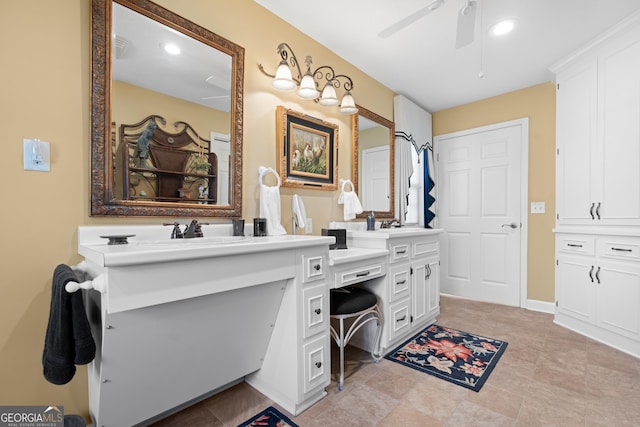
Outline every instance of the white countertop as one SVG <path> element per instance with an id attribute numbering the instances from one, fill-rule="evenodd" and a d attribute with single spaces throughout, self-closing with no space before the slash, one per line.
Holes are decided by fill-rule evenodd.
<path id="1" fill-rule="evenodd" d="M 333 236 L 309 236 L 291 235 L 256 237 L 251 236 L 241 237 L 227 235 L 205 234 L 203 238 L 180 239 L 169 239 L 168 234 L 172 230 L 165 228 L 161 228 L 162 234 L 152 234 L 148 228 L 144 226 L 134 227 L 106 229 L 106 227 L 83 227 L 79 232 L 78 253 L 96 265 L 104 267 L 125 266 L 131 265 L 237 255 L 277 250 L 284 250 L 326 245 L 327 247 L 336 241 Z M 98 237 L 102 235 L 113 235 L 115 234 L 136 235 L 128 239 L 129 243 L 120 245 L 107 245 L 107 239 Z"/>
<path id="2" fill-rule="evenodd" d="M 375 231 L 359 230 L 347 230 L 347 237 L 351 237 L 379 239 L 385 239 L 405 237 L 409 237 L 433 235 L 439 234 L 444 230 L 440 229 L 431 229 L 415 227 L 402 227 L 398 228 L 376 229 Z"/>
<path id="3" fill-rule="evenodd" d="M 332 266 L 374 258 L 387 256 L 390 252 L 386 249 L 378 249 L 356 248 L 348 248 L 350 249 L 330 250 L 329 253 L 329 264 Z"/>

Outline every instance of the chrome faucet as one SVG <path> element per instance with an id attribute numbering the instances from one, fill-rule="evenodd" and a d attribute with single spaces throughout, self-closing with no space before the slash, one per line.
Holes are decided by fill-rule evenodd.
<path id="1" fill-rule="evenodd" d="M 400 227 L 400 223 L 399 220 L 394 218 L 393 220 L 382 221 L 380 227 L 382 229 L 392 228 L 391 227 L 392 225 L 397 224 L 396 227 Z"/>

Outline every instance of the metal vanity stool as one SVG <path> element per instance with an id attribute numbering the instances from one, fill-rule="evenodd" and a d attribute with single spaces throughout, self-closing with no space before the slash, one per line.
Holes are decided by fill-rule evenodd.
<path id="1" fill-rule="evenodd" d="M 331 335 L 334 339 L 340 350 L 340 367 L 339 390 L 343 390 L 344 382 L 344 350 L 346 346 L 355 333 L 363 326 L 370 321 L 376 321 L 378 326 L 375 340 L 372 346 L 371 355 L 377 363 L 382 357 L 382 353 L 380 347 L 380 341 L 383 324 L 383 318 L 382 313 L 379 308 L 376 295 L 365 289 L 354 287 L 344 287 L 330 290 L 330 317 L 339 320 L 339 332 L 336 331 L 332 324 L 330 327 Z M 350 319 L 355 317 L 355 319 L 345 334 L 345 319 Z"/>

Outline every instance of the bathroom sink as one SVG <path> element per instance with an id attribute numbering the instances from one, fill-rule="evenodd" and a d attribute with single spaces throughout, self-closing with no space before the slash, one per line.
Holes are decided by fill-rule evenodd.
<path id="1" fill-rule="evenodd" d="M 131 241 L 130 244 L 135 245 L 162 248 L 177 248 L 181 247 L 204 246 L 210 245 L 231 244 L 246 242 L 250 239 L 245 236 L 215 236 L 211 237 L 194 238 L 180 239 L 152 240 Z"/>

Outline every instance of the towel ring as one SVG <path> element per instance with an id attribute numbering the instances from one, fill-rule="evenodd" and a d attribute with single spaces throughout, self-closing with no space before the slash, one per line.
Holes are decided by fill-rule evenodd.
<path id="1" fill-rule="evenodd" d="M 280 187 L 281 185 L 281 181 L 280 177 L 276 172 L 275 170 L 270 167 L 265 167 L 261 166 L 260 168 L 259 166 L 259 179 L 260 185 L 264 185 L 263 180 L 265 173 L 269 172 L 273 173 L 276 177 L 277 181 L 277 185 L 275 186 Z"/>
<path id="2" fill-rule="evenodd" d="M 349 192 L 353 192 L 356 190 L 352 181 L 348 179 L 340 179 L 341 189 L 342 192 L 345 192 L 345 186 L 348 184 L 352 185 L 351 186 L 351 191 Z"/>

